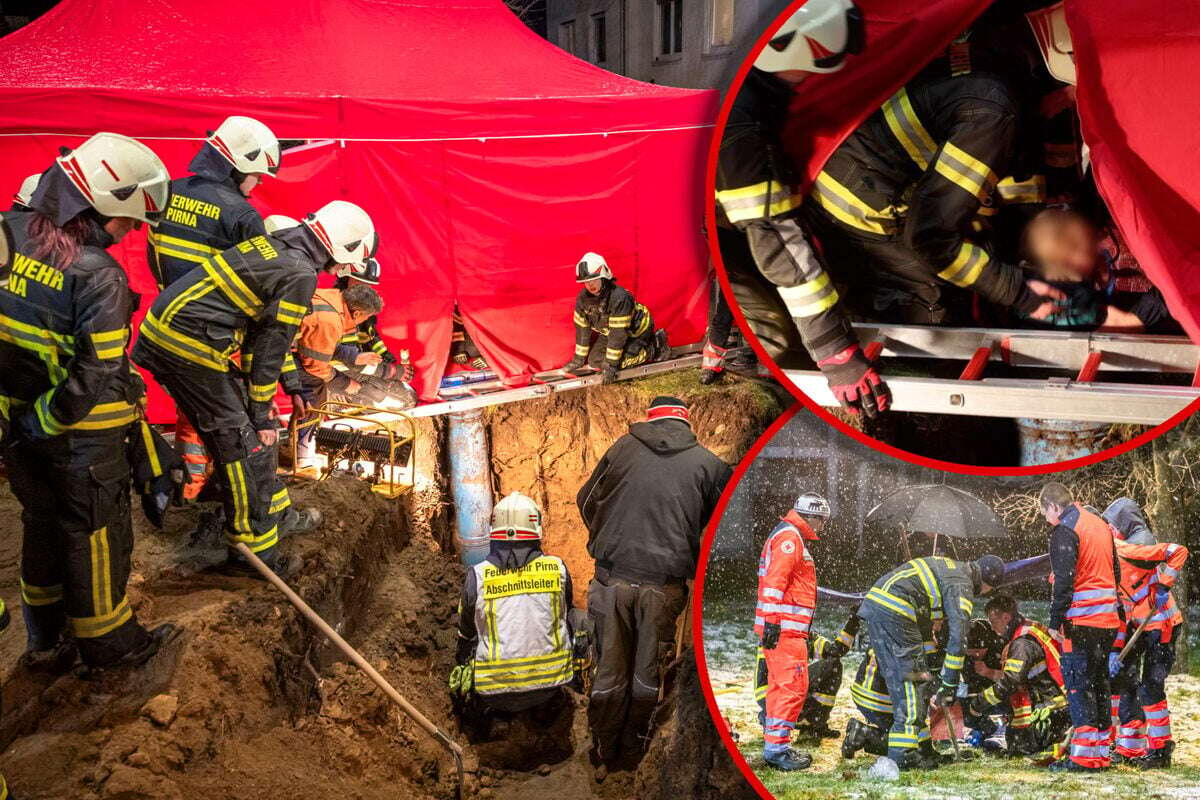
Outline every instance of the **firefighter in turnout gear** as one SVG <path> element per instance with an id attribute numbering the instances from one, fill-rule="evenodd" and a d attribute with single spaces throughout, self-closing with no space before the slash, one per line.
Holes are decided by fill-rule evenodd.
<path id="1" fill-rule="evenodd" d="M 3 457 L 13 492 L 22 506 L 21 586 L 28 645 L 22 662 L 29 668 L 70 666 L 76 646 L 86 666 L 97 668 L 145 663 L 177 629 L 168 623 L 148 632 L 138 622 L 126 594 L 133 540 L 129 500 L 131 476 L 126 444 L 145 390 L 125 355 L 136 299 L 122 267 L 105 251 L 137 226 L 157 224 L 168 201 L 168 173 L 158 157 L 142 143 L 113 133 L 99 133 L 60 157 L 42 177 L 28 213 L 5 214 L 15 251 L 0 289 L 0 417 L 7 421 Z"/>
<path id="2" fill-rule="evenodd" d="M 855 309 L 867 317 L 903 324 L 963 324 L 970 319 L 967 289 L 990 303 L 1042 321 L 1052 314 L 1065 295 L 1044 282 L 1027 278 L 1019 266 L 996 258 L 971 230 L 979 211 L 997 203 L 997 183 L 1017 169 L 1022 108 L 1033 103 L 1032 94 L 1043 71 L 1026 20 L 997 5 L 976 28 L 967 31 L 870 117 L 836 149 L 819 174 L 804 208 L 829 263 L 857 265 L 854 273 L 838 276 L 856 287 Z"/>
<path id="3" fill-rule="evenodd" d="M 592 759 L 599 779 L 622 757 L 631 761 L 642 757 L 659 697 L 661 675 L 675 651 L 676 623 L 686 604 L 687 582 L 695 574 L 703 531 L 730 476 L 731 468 L 698 442 L 690 426 L 688 408 L 680 399 L 661 395 L 651 402 L 645 421 L 634 423 L 604 454 L 577 495 L 577 505 L 589 535 L 588 552 L 596 561 L 595 576 L 588 588 L 588 614 L 595 629 L 596 670 L 588 707 L 593 744 Z"/>
<path id="4" fill-rule="evenodd" d="M 355 330 L 346 332 L 341 339 L 337 359 L 348 367 L 371 368 L 368 373 L 389 381 L 412 382 L 414 375 L 414 370 L 407 357 L 407 351 L 402 351 L 399 359 L 389 349 L 379 333 L 377 315 L 372 315 L 360 323 Z M 381 270 L 377 259 L 370 259 L 361 270 L 356 270 L 336 282 L 335 287 L 343 290 L 356 284 L 374 287 L 379 286 Z"/>
<path id="5" fill-rule="evenodd" d="M 293 339 L 310 306 L 320 270 L 344 273 L 371 259 L 377 240 L 372 221 L 364 210 L 346 201 L 333 201 L 305 218 L 304 224 L 247 240 L 211 258 L 160 294 L 147 314 L 133 352 L 133 360 L 150 371 L 199 430 L 222 478 L 226 538 L 230 545 L 243 542 L 265 562 L 285 575 L 291 565 L 278 557 L 279 522 L 298 533 L 319 523 L 319 514 L 291 510 L 287 491 L 276 475 L 278 423 L 273 414 L 273 398 Z M 232 551 L 227 568 L 238 574 L 258 574 Z M 303 418 L 306 408 L 302 394 L 293 395 L 293 414 Z M 230 357 L 240 349 L 246 374 L 231 368 Z"/>
<path id="6" fill-rule="evenodd" d="M 780 141 L 794 89 L 809 74 L 840 70 L 846 54 L 860 52 L 864 39 L 861 16 L 850 0 L 809 0 L 789 19 L 760 53 L 735 99 L 722 138 L 717 164 L 716 187 L 718 238 L 722 258 L 735 300 L 768 355 L 778 361 L 790 351 L 806 350 L 829 381 L 832 391 L 846 409 L 871 415 L 888 407 L 891 397 L 877 369 L 863 354 L 831 277 L 812 245 L 801 211 L 800 177 Z M 814 61 L 818 44 L 828 55 Z"/>
<path id="7" fill-rule="evenodd" d="M 798 497 L 793 507 L 778 523 L 764 544 L 759 563 L 758 598 L 754 626 L 763 652 L 768 674 L 764 724 L 764 761 L 774 768 L 787 771 L 803 769 L 811 765 L 811 755 L 790 749 L 791 733 L 799 720 L 808 692 L 808 643 L 812 619 L 815 612 L 817 580 L 813 559 L 805 541 L 817 541 L 830 516 L 830 506 L 822 496 L 804 493 Z"/>
<path id="8" fill-rule="evenodd" d="M 839 733 L 827 724 L 842 680 L 843 668 L 841 660 L 851 649 L 861 623 L 856 613 L 852 613 L 843 627 L 832 640 L 817 633 L 811 640 L 808 667 L 809 690 L 797 723 L 797 730 L 803 732 L 805 725 L 811 733 L 822 738 L 838 737 Z M 759 714 L 760 724 L 765 726 L 766 704 L 769 682 L 769 673 L 762 645 L 757 648 L 755 687 L 755 698 L 760 710 Z"/>
<path id="9" fill-rule="evenodd" d="M 1074 730 L 1068 759 L 1050 765 L 1054 770 L 1091 771 L 1109 767 L 1113 732 L 1110 707 L 1109 656 L 1125 615 L 1117 596 L 1122 575 L 1111 529 L 1105 521 L 1074 501 L 1068 489 L 1060 483 L 1046 483 L 1038 498 L 1043 516 L 1053 526 L 1049 541 L 1053 585 L 1048 627 L 1063 634 L 1062 673 Z"/>
<path id="10" fill-rule="evenodd" d="M 161 291 L 213 256 L 239 243 L 265 233 L 263 218 L 247 199 L 263 176 L 277 171 L 280 161 L 279 144 L 273 133 L 263 124 L 247 117 L 231 116 L 210 134 L 189 165 L 190 175 L 172 181 L 170 204 L 160 225 L 147 235 L 147 261 Z M 184 415 L 178 414 L 175 428 L 176 446 L 184 460 L 190 478 L 181 491 L 184 502 L 196 501 L 207 482 L 212 469 L 212 461 L 194 425 Z"/>
<path id="11" fill-rule="evenodd" d="M 449 684 L 457 707 L 477 723 L 521 712 L 529 712 L 534 719 L 548 725 L 569 705 L 565 689 L 574 679 L 571 577 L 562 559 L 542 552 L 542 515 L 537 505 L 525 495 L 515 491 L 496 503 L 492 515 L 488 558 L 467 569 L 460 602 L 456 662 Z"/>
<path id="12" fill-rule="evenodd" d="M 919 558 L 906 562 L 879 579 L 869 591 L 858 613 L 867 623 L 871 645 L 889 690 L 893 719 L 888 738 L 888 756 L 902 770 L 937 766 L 926 720 L 926 708 L 934 692 L 943 703 L 955 698 L 964 662 L 966 638 L 975 596 L 986 593 L 1003 580 L 1004 564 L 997 556 L 987 555 L 972 563 L 940 557 Z M 938 681 L 925 678 L 929 671 L 923 657 L 923 642 L 932 638 L 932 622 L 944 619 L 947 645 Z"/>
<path id="13" fill-rule="evenodd" d="M 662 360 L 669 354 L 665 331 L 655 329 L 649 310 L 635 299 L 629 291 L 618 285 L 605 259 L 598 254 L 589 252 L 583 256 L 576 266 L 576 281 L 584 285 L 577 297 L 574 314 L 575 338 L 575 356 L 563 368 L 568 374 L 578 374 L 586 365 L 601 371 L 604 383 L 615 382 L 618 370 Z"/>
<path id="14" fill-rule="evenodd" d="M 886 756 L 888 752 L 888 738 L 894 719 L 890 695 L 884 672 L 880 667 L 873 648 L 868 648 L 851 685 L 851 697 L 863 720 L 851 718 L 848 722 L 841 749 L 843 759 L 852 759 L 859 750 L 877 756 Z M 921 644 L 925 667 L 932 672 L 940 670 L 945 651 L 933 640 L 942 632 L 941 621 L 934 621 L 930 639 Z"/>
<path id="15" fill-rule="evenodd" d="M 1113 761 L 1141 768 L 1165 768 L 1171 766 L 1174 745 L 1165 682 L 1174 663 L 1177 637 L 1181 632 L 1183 617 L 1170 592 L 1188 557 L 1188 549 L 1178 544 L 1157 541 L 1136 502 L 1125 496 L 1113 502 L 1104 512 L 1104 519 L 1112 526 L 1117 554 L 1120 560 L 1120 594 L 1126 615 L 1125 624 L 1118 633 L 1109 660 L 1109 670 L 1119 719 Z M 1118 655 L 1130 638 L 1141 627 L 1142 632 L 1123 662 Z"/>
<path id="16" fill-rule="evenodd" d="M 1061 758 L 1065 751 L 1063 740 L 1071 724 L 1063 682 L 1061 663 L 1062 652 L 1059 639 L 1046 626 L 1021 616 L 1014 598 L 1003 595 L 991 599 L 985 609 L 991 629 L 1006 641 L 999 679 L 972 698 L 967 717 L 982 718 L 1006 706 L 1012 711 L 1006 730 L 1007 753 L 1011 756 L 1034 756 L 1043 754 L 1052 759 Z"/>

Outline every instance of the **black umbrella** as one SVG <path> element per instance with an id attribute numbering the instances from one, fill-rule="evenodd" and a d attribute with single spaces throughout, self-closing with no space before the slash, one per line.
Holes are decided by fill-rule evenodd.
<path id="1" fill-rule="evenodd" d="M 866 521 L 900 528 L 906 533 L 919 533 L 963 539 L 1005 538 L 1007 534 L 1004 524 L 990 506 L 971 493 L 945 485 L 906 486 L 891 493 L 867 514 Z"/>

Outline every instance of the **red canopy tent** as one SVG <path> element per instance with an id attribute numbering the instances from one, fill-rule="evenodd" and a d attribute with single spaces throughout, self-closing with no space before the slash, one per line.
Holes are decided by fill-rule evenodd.
<path id="1" fill-rule="evenodd" d="M 448 357 L 452 308 L 457 300 L 468 330 L 490 362 L 510 379 L 563 364 L 572 355 L 573 264 L 588 249 L 601 253 L 676 344 L 696 342 L 704 335 L 707 259 L 700 231 L 704 204 L 702 165 L 716 103 L 716 93 L 670 89 L 624 79 L 576 59 L 537 37 L 496 0 L 65 0 L 44 16 L 0 41 L 0 186 L 16 187 L 25 175 L 46 168 L 60 145 L 72 145 L 101 129 L 141 138 L 161 155 L 173 175 L 182 175 L 205 132 L 233 113 L 257 117 L 284 139 L 307 140 L 308 146 L 285 154 L 280 176 L 257 190 L 255 200 L 265 212 L 301 215 L 332 199 L 351 199 L 371 212 L 381 235 L 383 334 L 392 348 L 412 351 L 421 396 L 433 396 Z M 144 236 L 135 233 L 116 251 L 148 305 L 155 288 L 144 263 Z"/>
<path id="2" fill-rule="evenodd" d="M 1076 52 L 1078 108 L 1098 187 L 1126 242 L 1148 276 L 1163 293 L 1174 316 L 1194 341 L 1200 342 L 1200 129 L 1194 122 L 1200 103 L 1200 82 L 1189 79 L 1200 70 L 1200 1 L 1153 0 L 1132 4 L 1124 0 L 1067 0 L 1067 16 Z M 990 4 L 985 0 L 856 0 L 866 18 L 867 44 L 863 54 L 850 58 L 842 72 L 810 78 L 797 92 L 787 144 L 810 182 L 836 146 Z"/>

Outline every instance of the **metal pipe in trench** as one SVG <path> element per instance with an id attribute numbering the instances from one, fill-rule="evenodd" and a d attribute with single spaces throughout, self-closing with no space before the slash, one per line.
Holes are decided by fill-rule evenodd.
<path id="1" fill-rule="evenodd" d="M 487 558 L 489 550 L 489 530 L 493 501 L 489 450 L 482 410 L 476 409 L 449 415 L 449 462 L 458 546 L 461 560 L 467 567 L 476 564 Z"/>
<path id="2" fill-rule="evenodd" d="M 1055 463 L 1089 455 L 1096 452 L 1109 428 L 1110 423 L 1028 418 L 1018 418 L 1017 422 L 1020 440 L 1020 462 L 1022 466 L 1035 466 Z"/>

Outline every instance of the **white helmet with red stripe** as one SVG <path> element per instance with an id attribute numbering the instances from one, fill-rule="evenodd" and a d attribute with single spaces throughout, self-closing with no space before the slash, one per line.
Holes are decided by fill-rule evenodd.
<path id="1" fill-rule="evenodd" d="M 753 63 L 756 68 L 768 72 L 800 71 L 814 73 L 831 73 L 842 69 L 846 55 L 861 52 L 864 42 L 862 17 L 852 0 L 809 0 L 796 10 L 768 42 Z"/>
<path id="2" fill-rule="evenodd" d="M 519 492 L 513 492 L 496 503 L 493 509 L 490 530 L 491 540 L 519 542 L 520 541 L 539 541 L 542 536 L 542 518 L 541 511 L 533 500 Z"/>
<path id="3" fill-rule="evenodd" d="M 103 216 L 135 219 L 156 226 L 164 215 L 169 195 L 169 175 L 161 160 L 149 147 L 131 138 L 115 133 L 102 132 L 94 135 L 78 147 L 59 157 L 56 162 L 90 205 Z"/>
<path id="4" fill-rule="evenodd" d="M 598 279 L 612 279 L 613 275 L 604 257 L 594 252 L 587 252 L 581 257 L 576 266 L 576 275 L 577 283 L 583 283 Z"/>
<path id="5" fill-rule="evenodd" d="M 30 207 L 32 197 L 39 184 L 42 173 L 36 173 L 26 177 L 22 182 L 18 190 L 13 196 L 13 202 L 26 208 Z"/>
<path id="6" fill-rule="evenodd" d="M 232 164 L 235 170 L 248 175 L 277 174 L 281 160 L 280 147 L 275 134 L 264 124 L 252 118 L 240 116 L 230 116 L 207 138 L 206 142 Z"/>
<path id="7" fill-rule="evenodd" d="M 327 204 L 317 211 L 306 216 L 303 223 L 317 238 L 329 253 L 335 263 L 347 266 L 354 272 L 362 272 L 368 259 L 374 256 L 378 240 L 372 220 L 362 208 L 350 202 L 338 200 Z"/>
<path id="8" fill-rule="evenodd" d="M 1026 13 L 1026 17 L 1030 25 L 1048 70 L 1055 79 L 1071 85 L 1076 84 L 1077 77 L 1072 38 L 1067 22 L 1063 2 L 1057 2 L 1044 8 Z"/>

